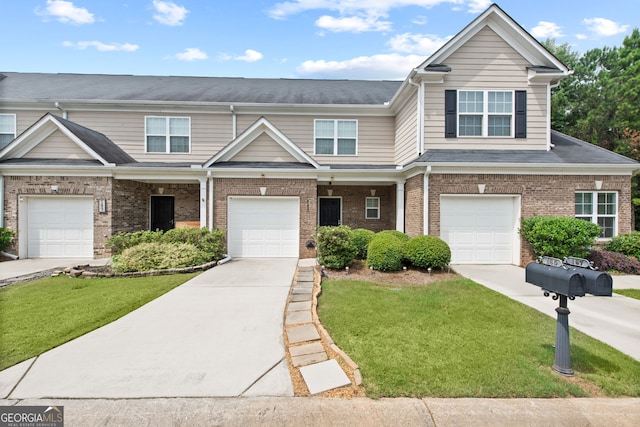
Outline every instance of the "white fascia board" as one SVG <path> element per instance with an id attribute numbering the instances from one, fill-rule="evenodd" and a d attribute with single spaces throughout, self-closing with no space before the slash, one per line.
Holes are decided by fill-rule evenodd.
<path id="1" fill-rule="evenodd" d="M 520 163 L 516 164 L 491 164 L 447 163 L 435 163 L 419 162 L 411 165 L 406 169 L 407 171 L 417 168 L 423 169 L 429 166 L 433 167 L 432 168 L 431 174 L 495 174 L 534 175 L 587 175 L 592 174 L 615 175 L 631 175 L 636 171 L 640 169 L 640 165 L 605 165 L 583 164 L 524 164 Z"/>
<path id="2" fill-rule="evenodd" d="M 4 175 L 23 176 L 72 176 L 95 177 L 108 177 L 113 176 L 113 171 L 116 167 L 94 166 L 64 165 L 41 165 L 9 164 L 0 165 L 0 173 Z"/>

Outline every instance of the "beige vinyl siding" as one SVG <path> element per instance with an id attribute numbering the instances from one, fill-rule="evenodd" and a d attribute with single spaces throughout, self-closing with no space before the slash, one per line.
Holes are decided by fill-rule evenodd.
<path id="1" fill-rule="evenodd" d="M 450 56 L 442 62 L 451 67 L 452 71 L 446 76 L 444 84 L 426 85 L 425 98 L 425 149 L 447 148 L 453 149 L 546 149 L 547 138 L 546 125 L 547 97 L 546 86 L 529 86 L 527 67 L 532 66 L 528 62 L 490 28 L 486 26 Z M 527 90 L 527 138 L 522 139 L 508 138 L 444 138 L 444 93 L 445 89 L 466 90 Z"/>
<path id="2" fill-rule="evenodd" d="M 138 161 L 145 162 L 184 162 L 203 163 L 214 155 L 232 140 L 232 120 L 230 114 L 181 113 L 173 114 L 163 114 L 152 111 L 147 113 L 137 112 L 81 112 L 71 111 L 68 119 L 94 130 L 104 134 L 131 156 Z M 187 117 L 191 117 L 191 153 L 145 153 L 145 116 Z"/>
<path id="3" fill-rule="evenodd" d="M 394 153 L 394 135 L 395 131 L 394 118 L 390 116 L 381 117 L 361 116 L 319 116 L 307 115 L 303 116 L 285 115 L 265 115 L 265 118 L 308 155 L 321 164 L 353 164 L 388 165 L 393 163 Z M 340 119 L 349 120 L 353 119 L 358 121 L 358 144 L 356 156 L 334 156 L 328 155 L 314 156 L 314 119 Z M 256 121 L 260 116 L 238 114 L 238 136 Z"/>
<path id="4" fill-rule="evenodd" d="M 40 110 L 7 110 L 1 109 L 0 113 L 5 114 L 16 114 L 16 132 L 18 136 L 26 130 L 41 118 L 48 112 Z M 56 111 L 49 111 L 53 114 L 56 114 Z M 59 110 L 57 113 L 61 113 Z"/>
<path id="5" fill-rule="evenodd" d="M 232 158 L 230 161 L 235 162 L 296 162 L 298 161 L 268 135 L 263 133 L 254 140 L 247 146 Z"/>
<path id="6" fill-rule="evenodd" d="M 418 156 L 416 149 L 417 145 L 417 92 L 412 95 L 400 109 L 397 114 L 395 128 L 395 153 L 394 162 L 397 166 L 406 164 Z"/>
<path id="7" fill-rule="evenodd" d="M 90 155 L 80 148 L 76 143 L 72 141 L 64 134 L 59 130 L 56 131 L 23 156 L 24 158 L 41 159 L 56 159 L 60 158 L 73 159 L 93 159 Z"/>

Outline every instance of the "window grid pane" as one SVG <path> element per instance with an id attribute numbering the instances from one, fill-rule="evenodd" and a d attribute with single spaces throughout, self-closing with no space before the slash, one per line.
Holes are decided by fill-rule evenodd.
<path id="1" fill-rule="evenodd" d="M 334 120 L 316 120 L 316 138 L 334 138 Z"/>
<path id="2" fill-rule="evenodd" d="M 7 146 L 14 138 L 14 136 L 13 135 L 5 134 L 0 134 L 0 149 L 1 149 Z"/>
<path id="3" fill-rule="evenodd" d="M 170 136 L 170 152 L 173 153 L 179 152 L 182 153 L 189 153 L 189 137 L 174 136 Z"/>
<path id="4" fill-rule="evenodd" d="M 12 114 L 0 114 L 0 134 L 9 134 L 13 137 L 15 137 L 15 116 Z"/>
<path id="5" fill-rule="evenodd" d="M 356 155 L 357 149 L 357 120 L 315 120 L 315 154 L 320 155 Z"/>
<path id="6" fill-rule="evenodd" d="M 355 139 L 339 139 L 338 142 L 338 154 L 347 155 L 355 155 L 356 153 L 356 143 Z"/>
<path id="7" fill-rule="evenodd" d="M 146 130 L 148 135 L 166 135 L 166 119 L 162 117 L 147 117 L 147 128 Z"/>
<path id="8" fill-rule="evenodd" d="M 586 220 L 598 224 L 602 229 L 600 238 L 610 238 L 616 235 L 617 211 L 617 193 L 613 192 L 575 192 L 575 218 Z"/>
<path id="9" fill-rule="evenodd" d="M 189 118 L 170 118 L 169 123 L 169 134 L 179 136 L 189 136 Z"/>
<path id="10" fill-rule="evenodd" d="M 459 118 L 459 136 L 482 136 L 482 116 L 461 115 Z"/>
<path id="11" fill-rule="evenodd" d="M 459 113 L 482 113 L 484 109 L 484 93 L 481 91 L 459 91 Z"/>
<path id="12" fill-rule="evenodd" d="M 489 116 L 488 121 L 488 136 L 511 136 L 511 116 Z"/>
<path id="13" fill-rule="evenodd" d="M 338 138 L 356 138 L 356 134 L 357 130 L 356 122 L 351 120 L 345 121 L 346 120 L 341 120 L 337 122 Z"/>
<path id="14" fill-rule="evenodd" d="M 592 207 L 592 193 L 575 193 L 575 215 L 592 215 L 593 212 Z"/>
<path id="15" fill-rule="evenodd" d="M 329 139 L 320 138 L 316 139 L 316 154 L 333 154 L 334 145 L 333 143 L 333 139 Z"/>
<path id="16" fill-rule="evenodd" d="M 598 193 L 598 215 L 616 215 L 616 193 Z"/>
<path id="17" fill-rule="evenodd" d="M 365 219 L 380 219 L 380 205 L 379 207 L 380 199 L 377 197 L 367 197 L 366 200 Z"/>
<path id="18" fill-rule="evenodd" d="M 147 136 L 147 152 L 166 152 L 166 137 L 162 136 Z"/>
<path id="19" fill-rule="evenodd" d="M 513 109 L 512 98 L 512 92 L 488 92 L 488 113 L 511 113 Z"/>
<path id="20" fill-rule="evenodd" d="M 610 238 L 614 236 L 615 232 L 615 218 L 611 217 L 601 217 L 597 221 L 598 225 L 603 229 L 602 230 L 600 237 L 605 238 Z"/>

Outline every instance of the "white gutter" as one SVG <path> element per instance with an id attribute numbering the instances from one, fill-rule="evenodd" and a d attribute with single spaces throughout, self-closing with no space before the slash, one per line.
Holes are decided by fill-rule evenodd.
<path id="1" fill-rule="evenodd" d="M 237 118 L 234 106 L 232 103 L 229 107 L 232 115 L 232 140 L 235 140 L 237 136 Z"/>
<path id="2" fill-rule="evenodd" d="M 54 105 L 58 110 L 62 111 L 64 120 L 65 119 L 68 119 L 68 114 L 66 110 L 62 108 L 61 104 L 60 104 L 57 100 Z"/>
<path id="3" fill-rule="evenodd" d="M 425 171 L 423 183 L 423 234 L 428 236 L 429 232 L 429 176 L 432 170 L 431 165 L 428 165 Z"/>
<path id="4" fill-rule="evenodd" d="M 208 187 L 209 192 L 208 209 L 209 210 L 208 215 L 209 213 L 208 221 L 209 227 L 208 227 L 210 231 L 214 229 L 213 219 L 214 197 L 213 178 L 211 175 L 211 171 L 208 171 L 207 175 L 209 183 L 209 189 Z"/>
<path id="5" fill-rule="evenodd" d="M 408 79 L 408 83 L 413 86 L 418 88 L 416 110 L 417 108 L 416 127 L 416 152 L 418 157 L 423 153 L 424 141 L 424 82 L 416 83 L 411 79 Z"/>

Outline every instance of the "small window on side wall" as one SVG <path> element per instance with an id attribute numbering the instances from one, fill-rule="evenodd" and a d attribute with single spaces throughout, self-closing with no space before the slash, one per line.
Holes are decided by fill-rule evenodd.
<path id="1" fill-rule="evenodd" d="M 365 218 L 368 219 L 380 219 L 380 197 L 367 197 L 366 199 Z"/>
<path id="2" fill-rule="evenodd" d="M 599 192 L 575 192 L 575 217 L 598 224 L 602 229 L 601 238 L 610 238 L 617 235 L 617 192 Z"/>

